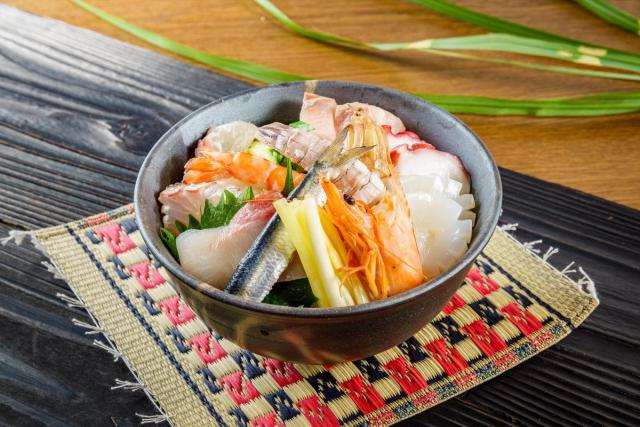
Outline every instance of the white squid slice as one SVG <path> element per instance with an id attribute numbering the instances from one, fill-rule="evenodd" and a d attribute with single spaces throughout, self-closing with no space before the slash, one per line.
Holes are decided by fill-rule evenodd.
<path id="1" fill-rule="evenodd" d="M 447 270 L 464 254 L 471 239 L 472 231 L 472 220 L 460 220 L 459 217 L 463 211 L 462 207 L 455 201 L 442 194 L 430 194 L 422 193 L 407 195 L 409 205 L 414 225 L 424 273 L 429 277 L 433 277 Z"/>
<path id="2" fill-rule="evenodd" d="M 413 149 L 406 145 L 402 145 L 393 150 L 392 156 L 396 170 L 400 176 L 412 175 L 431 176 L 435 175 L 443 178 L 452 179 L 461 183 L 462 187 L 461 193 L 465 194 L 470 192 L 470 179 L 461 162 L 458 157 L 453 154 L 426 147 L 420 147 Z"/>
<path id="3" fill-rule="evenodd" d="M 459 197 L 461 193 L 463 185 L 458 181 L 441 177 L 437 175 L 400 175 L 400 180 L 405 193 L 437 193 L 444 194 L 448 197 L 453 198 Z"/>
<path id="4" fill-rule="evenodd" d="M 464 194 L 453 198 L 453 199 L 460 204 L 463 209 L 466 210 L 471 210 L 475 208 L 475 202 L 474 198 L 472 194 Z"/>

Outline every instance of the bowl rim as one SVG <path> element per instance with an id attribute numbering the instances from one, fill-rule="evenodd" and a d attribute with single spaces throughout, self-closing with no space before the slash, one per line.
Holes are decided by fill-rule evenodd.
<path id="1" fill-rule="evenodd" d="M 134 205 L 136 221 L 144 241 L 154 257 L 175 277 L 195 291 L 203 294 L 219 302 L 231 305 L 237 309 L 278 316 L 283 315 L 300 318 L 334 318 L 383 311 L 403 304 L 446 283 L 475 261 L 494 233 L 501 212 L 502 200 L 502 184 L 498 168 L 490 152 L 482 140 L 463 122 L 454 115 L 423 99 L 401 91 L 380 86 L 343 80 L 306 80 L 251 88 L 228 95 L 206 104 L 185 116 L 160 137 L 147 154 L 139 170 L 134 191 Z M 146 227 L 140 215 L 143 176 L 157 152 L 163 149 L 163 142 L 179 130 L 181 126 L 202 111 L 231 99 L 255 92 L 293 86 L 314 87 L 319 83 L 338 85 L 358 86 L 366 90 L 372 89 L 383 90 L 391 95 L 419 101 L 447 116 L 463 128 L 479 145 L 480 149 L 490 161 L 492 178 L 496 187 L 496 191 L 491 201 L 495 208 L 494 212 L 486 212 L 491 216 L 488 228 L 478 233 L 465 253 L 449 270 L 414 288 L 390 297 L 364 304 L 343 307 L 317 308 L 295 307 L 274 305 L 250 301 L 211 286 L 186 273 L 171 255 L 166 256 L 151 237 L 150 233 L 155 232 Z"/>

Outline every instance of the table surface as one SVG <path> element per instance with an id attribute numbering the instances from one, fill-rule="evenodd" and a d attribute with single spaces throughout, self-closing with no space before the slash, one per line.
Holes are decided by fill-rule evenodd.
<path id="1" fill-rule="evenodd" d="M 0 233 L 1 237 L 14 228 L 34 228 L 57 224 L 130 203 L 137 169 L 152 143 L 181 117 L 210 100 L 247 88 L 247 84 L 48 19 L 36 18 L 0 4 Z M 640 212 L 502 169 L 504 192 L 504 222 L 519 222 L 517 237 L 525 241 L 541 239 L 561 250 L 550 261 L 560 268 L 572 261 L 585 267 L 596 283 L 602 305 L 566 339 L 534 358 L 496 378 L 404 422 L 404 426 L 433 425 L 640 425 L 640 365 L 638 360 L 640 312 Z M 117 363 L 70 322 L 71 317 L 88 322 L 87 314 L 79 308 L 67 307 L 55 294 L 70 292 L 65 282 L 54 278 L 42 263 L 45 259 L 33 246 L 10 244 L 0 247 L 0 426 L 138 426 L 134 413 L 155 413 L 143 392 L 110 391 L 115 379 L 132 379 L 122 361 Z"/>
<path id="2" fill-rule="evenodd" d="M 638 83 L 566 75 L 410 53 L 377 55 L 324 45 L 294 35 L 279 25 L 250 0 L 161 0 L 96 0 L 91 2 L 124 19 L 194 47 L 320 78 L 356 80 L 427 93 L 477 95 L 518 98 L 565 96 L 610 91 L 638 91 Z M 584 119 L 462 116 L 465 120 L 487 143 L 501 166 L 549 181 L 558 183 L 640 209 L 640 114 L 626 115 Z M 314 0 L 275 0 L 276 4 L 301 24 L 336 34 L 372 41 L 389 42 L 477 34 L 484 30 L 442 16 L 405 1 L 385 0 L 326 1 L 321 8 Z M 454 0 L 459 4 L 535 27 L 595 43 L 640 53 L 640 38 L 604 22 L 571 2 L 559 0 Z M 150 46 L 103 22 L 65 0 L 7 0 L 9 4 L 149 48 Z M 613 0 L 635 16 L 640 16 L 640 0 Z"/>

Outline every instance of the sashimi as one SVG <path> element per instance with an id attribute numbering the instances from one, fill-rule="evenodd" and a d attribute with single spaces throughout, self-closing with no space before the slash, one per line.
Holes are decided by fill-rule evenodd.
<path id="1" fill-rule="evenodd" d="M 240 260 L 274 213 L 273 201 L 283 197 L 279 192 L 268 192 L 259 196 L 253 201 L 249 202 L 237 212 L 229 224 L 222 227 L 200 230 L 194 229 L 183 232 L 176 239 L 177 247 L 182 266 L 186 272 L 203 281 L 222 290 L 225 286 Z"/>

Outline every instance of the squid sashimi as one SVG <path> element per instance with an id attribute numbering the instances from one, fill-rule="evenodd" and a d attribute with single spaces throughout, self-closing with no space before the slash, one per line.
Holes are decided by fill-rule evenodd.
<path id="1" fill-rule="evenodd" d="M 223 289 L 236 267 L 241 258 L 275 212 L 273 202 L 283 196 L 278 192 L 268 192 L 256 197 L 254 201 L 248 203 L 239 210 L 228 225 L 220 227 L 201 230 L 195 229 L 188 230 L 180 234 L 176 239 L 178 253 L 182 266 L 186 272 L 211 285 Z"/>
<path id="2" fill-rule="evenodd" d="M 440 151 L 431 145 L 419 139 L 418 135 L 404 133 L 400 135 L 395 135 L 387 130 L 390 139 L 394 140 L 395 147 L 391 152 L 391 157 L 398 173 L 408 200 L 421 257 L 423 271 L 429 277 L 433 277 L 449 269 L 466 251 L 472 235 L 475 203 L 473 195 L 469 194 L 470 186 L 469 176 L 459 159 L 452 154 Z"/>

